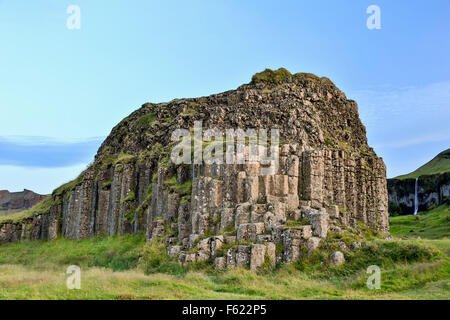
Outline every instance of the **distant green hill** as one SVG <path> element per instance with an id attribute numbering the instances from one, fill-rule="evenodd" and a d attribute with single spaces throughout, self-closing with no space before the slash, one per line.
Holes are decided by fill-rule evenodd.
<path id="1" fill-rule="evenodd" d="M 393 179 L 398 179 L 417 178 L 422 175 L 426 175 L 437 174 L 446 172 L 450 172 L 450 149 L 447 149 L 439 154 L 430 161 L 409 174 L 399 176 Z"/>

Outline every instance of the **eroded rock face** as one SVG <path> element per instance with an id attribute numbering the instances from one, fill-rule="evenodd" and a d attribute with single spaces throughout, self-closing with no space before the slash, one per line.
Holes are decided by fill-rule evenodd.
<path id="1" fill-rule="evenodd" d="M 217 257 L 217 259 L 216 257 L 214 261 L 215 267 L 216 269 L 221 270 L 225 269 L 226 267 L 226 257 Z"/>
<path id="2" fill-rule="evenodd" d="M 311 237 L 306 243 L 307 251 L 308 249 L 308 254 L 311 254 L 315 249 L 319 247 L 321 240 L 321 238 L 315 237 Z"/>
<path id="3" fill-rule="evenodd" d="M 272 81 L 255 76 L 252 82 L 235 90 L 203 98 L 175 100 L 165 104 L 145 104 L 115 127 L 100 148 L 93 164 L 77 180 L 56 190 L 52 195 L 53 203 L 48 214 L 43 213 L 25 221 L 0 226 L 0 242 L 32 238 L 53 239 L 59 234 L 66 238 L 80 239 L 99 234 L 145 233 L 149 242 L 162 238 L 168 247 L 168 253 L 184 265 L 198 261 L 214 261 L 218 268 L 242 266 L 257 269 L 268 259 L 273 263 L 293 261 L 317 246 L 320 241 L 314 239 L 325 239 L 329 230 L 338 228 L 357 229 L 360 222 L 382 233 L 388 233 L 386 176 L 384 163 L 367 144 L 364 127 L 359 120 L 356 102 L 349 100 L 327 79 L 305 74 L 287 75 Z M 194 121 L 201 121 L 204 128 L 232 129 L 243 128 L 279 128 L 282 142 L 279 149 L 279 165 L 258 161 L 235 164 L 173 164 L 169 159 L 171 133 L 178 128 L 192 128 Z M 267 169 L 268 174 L 261 174 L 261 168 Z"/>
<path id="4" fill-rule="evenodd" d="M 318 211 L 320 212 L 314 212 L 308 215 L 307 217 L 310 222 L 311 222 L 313 233 L 313 235 L 322 238 L 326 238 L 329 226 L 329 216 L 327 213 Z"/>
<path id="5" fill-rule="evenodd" d="M 10 192 L 6 190 L 0 190 L 0 210 L 8 213 L 12 213 L 22 211 L 30 208 L 35 205 L 42 200 L 47 196 L 38 194 L 30 190 L 25 189 L 24 191 L 18 192 Z"/>
<path id="6" fill-rule="evenodd" d="M 168 253 L 168 256 L 172 258 L 177 257 L 180 252 L 182 251 L 182 246 L 169 246 L 167 249 Z"/>

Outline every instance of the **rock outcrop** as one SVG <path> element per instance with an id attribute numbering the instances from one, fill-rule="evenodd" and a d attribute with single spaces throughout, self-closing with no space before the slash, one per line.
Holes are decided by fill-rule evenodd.
<path id="1" fill-rule="evenodd" d="M 30 208 L 35 205 L 39 202 L 43 200 L 46 196 L 35 193 L 30 190 L 24 189 L 24 191 L 18 192 L 10 192 L 6 190 L 0 190 L 0 211 L 4 212 L 4 213 L 8 214 L 25 210 Z"/>
<path id="2" fill-rule="evenodd" d="M 283 69 L 275 71 L 267 70 L 253 77 L 252 82 L 232 91 L 201 98 L 174 100 L 168 103 L 145 104 L 116 126 L 100 148 L 93 164 L 76 179 L 53 192 L 49 212 L 37 214 L 21 222 L 0 225 L 0 241 L 14 241 L 22 239 L 53 239 L 59 234 L 68 239 L 80 239 L 99 234 L 119 234 L 145 232 L 148 241 L 163 241 L 167 247 L 168 254 L 182 264 L 212 260 L 219 269 L 244 265 L 254 269 L 266 264 L 294 261 L 309 250 L 314 250 L 331 230 L 342 228 L 357 230 L 363 224 L 376 231 L 383 233 L 389 232 L 385 164 L 367 144 L 364 127 L 359 118 L 356 103 L 345 96 L 330 80 L 309 74 L 291 74 Z M 226 129 L 275 128 L 280 131 L 279 166 L 257 160 L 231 164 L 225 163 L 174 164 L 170 159 L 170 153 L 174 146 L 171 136 L 175 129 L 191 129 L 196 121 L 202 121 L 203 129 L 214 128 L 224 133 Z M 270 174 L 260 174 L 263 167 L 269 170 Z M 251 151 L 246 146 L 245 155 Z"/>
<path id="3" fill-rule="evenodd" d="M 344 263 L 345 262 L 345 258 L 343 253 L 339 251 L 335 251 L 337 252 L 332 253 L 329 258 L 330 260 L 330 264 L 333 265 L 339 265 Z"/>

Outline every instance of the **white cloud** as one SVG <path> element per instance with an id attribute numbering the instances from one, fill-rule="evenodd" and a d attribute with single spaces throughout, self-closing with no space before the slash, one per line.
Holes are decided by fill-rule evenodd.
<path id="1" fill-rule="evenodd" d="M 411 86 L 400 88 L 394 88 L 385 86 L 381 87 L 353 91 L 350 96 L 358 102 L 360 115 L 364 122 L 368 127 L 382 125 L 379 121 L 396 119 L 400 117 L 404 119 L 419 117 L 426 117 L 422 120 L 442 115 L 448 120 L 450 116 L 450 81 L 434 83 L 422 86 Z"/>
<path id="2" fill-rule="evenodd" d="M 396 140 L 387 141 L 383 143 L 378 143 L 373 145 L 374 148 L 399 148 L 423 144 L 428 143 L 446 141 L 450 141 L 450 130 L 443 133 L 429 134 L 422 136 L 412 137 L 408 139 Z"/>
<path id="3" fill-rule="evenodd" d="M 397 88 L 388 85 L 369 88 L 352 92 L 348 95 L 358 103 L 361 120 L 366 125 L 369 144 L 374 148 L 378 155 L 383 157 L 387 166 L 388 176 L 394 176 L 408 173 L 416 169 L 440 152 L 450 147 L 450 81 L 418 86 L 412 86 Z"/>
<path id="4" fill-rule="evenodd" d="M 11 191 L 21 191 L 25 188 L 42 194 L 49 194 L 56 188 L 65 183 L 74 179 L 86 168 L 87 164 L 81 164 L 76 166 L 53 168 L 36 168 L 12 166 L 0 166 L 0 189 L 5 189 Z"/>
<path id="5" fill-rule="evenodd" d="M 5 165 L 25 167 L 39 167 L 43 168 L 66 167 L 73 166 L 91 160 L 94 156 L 103 139 L 98 137 L 94 138 L 66 141 L 68 140 L 63 141 L 48 137 L 32 136 L 6 136 L 0 138 L 0 165 Z"/>
<path id="6" fill-rule="evenodd" d="M 358 102 L 361 119 L 366 126 L 369 142 L 373 145 L 400 147 L 450 139 L 450 81 L 419 86 L 398 88 L 386 86 L 353 91 L 350 96 Z"/>
<path id="7" fill-rule="evenodd" d="M 96 137 L 83 138 L 59 139 L 54 137 L 42 136 L 37 136 L 15 135 L 3 135 L 0 139 L 7 141 L 17 144 L 26 145 L 48 145 L 46 144 L 60 145 L 90 142 L 95 141 L 103 141 L 106 137 L 102 136 Z"/>

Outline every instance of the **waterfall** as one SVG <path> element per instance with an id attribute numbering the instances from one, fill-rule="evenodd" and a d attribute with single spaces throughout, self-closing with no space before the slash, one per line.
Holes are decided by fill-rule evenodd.
<path id="1" fill-rule="evenodd" d="M 414 205 L 414 215 L 417 215 L 418 211 L 418 204 L 419 206 L 418 199 L 418 178 L 416 178 L 415 183 L 415 188 Z"/>

